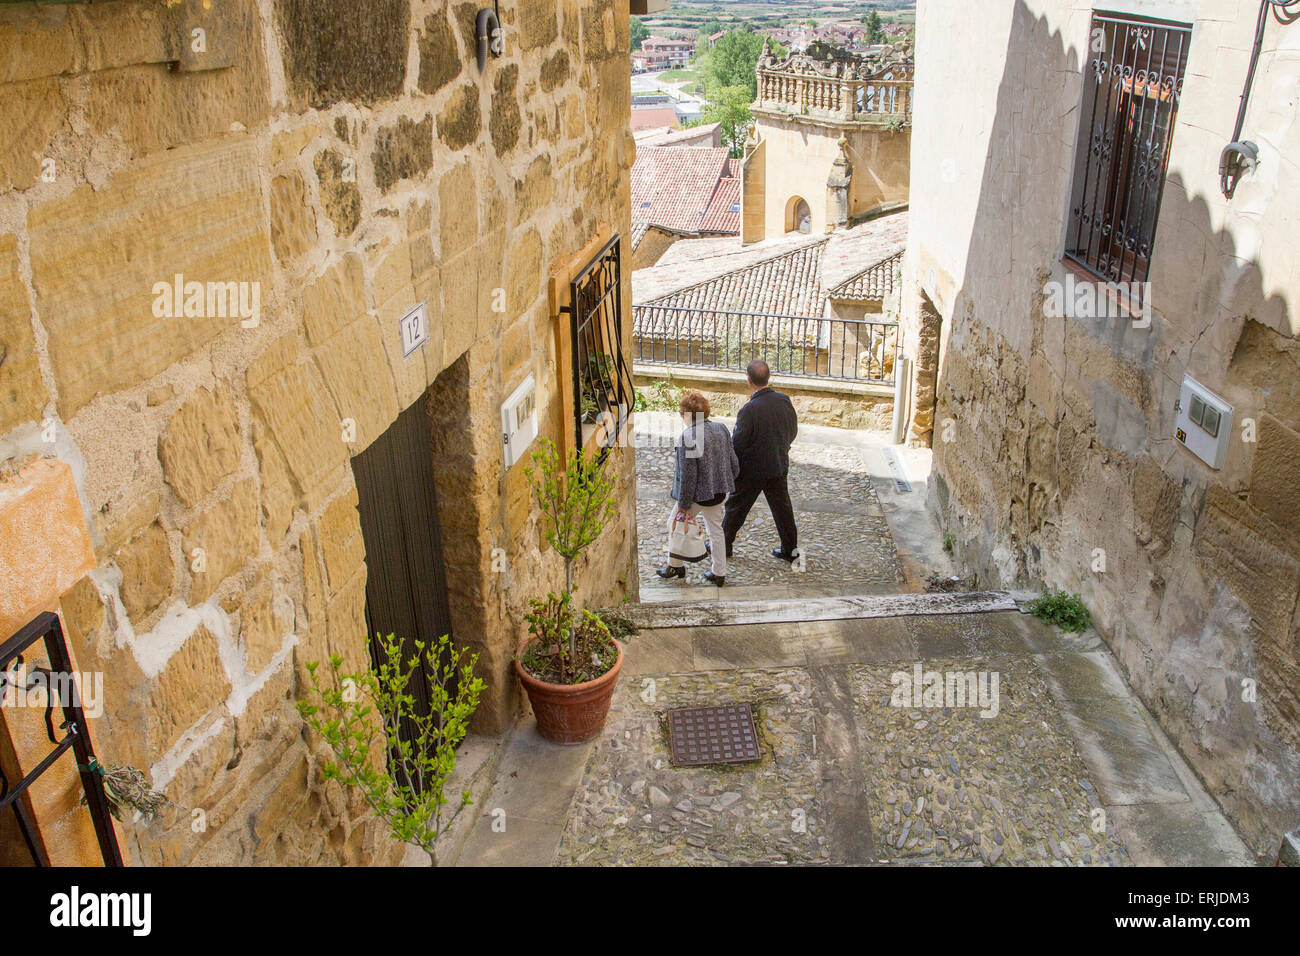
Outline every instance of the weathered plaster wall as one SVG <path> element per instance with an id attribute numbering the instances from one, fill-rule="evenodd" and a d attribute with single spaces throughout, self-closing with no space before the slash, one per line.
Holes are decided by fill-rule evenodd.
<path id="1" fill-rule="evenodd" d="M 636 250 L 632 256 L 629 271 L 634 271 L 655 265 L 659 260 L 674 243 L 683 237 L 681 233 L 676 232 L 651 225 L 647 229 Z"/>
<path id="2" fill-rule="evenodd" d="M 1181 3 L 1125 2 L 1118 9 L 1194 22 L 1189 61 L 1159 219 L 1151 278 L 1153 321 L 1146 330 L 1127 321 L 1053 318 L 1043 314 L 1043 283 L 1059 279 L 1091 5 L 1077 0 L 1020 0 L 949 29 L 950 11 L 934 0 L 922 0 L 919 11 L 910 242 L 905 279 L 906 353 L 921 350 L 923 296 L 929 296 L 942 322 L 934 430 L 934 505 L 965 564 L 991 585 L 1047 583 L 1081 593 L 1136 688 L 1258 853 L 1270 858 L 1300 812 L 1300 607 L 1300 514 L 1292 488 L 1300 455 L 1300 322 L 1292 308 L 1300 289 L 1296 260 L 1300 125 L 1296 121 L 1300 29 L 1269 24 L 1245 131 L 1261 147 L 1261 167 L 1227 202 L 1217 187 L 1217 154 L 1230 137 L 1254 31 L 1255 5 L 1222 0 Z M 1236 406 L 1236 431 L 1222 472 L 1204 466 L 1173 440 L 1174 407 L 1183 374 L 1188 372 Z M 1257 681 L 1258 701 L 1243 700 L 1243 681 Z M 1243 440 L 1242 419 L 1255 421 L 1257 442 Z M 1104 550 L 1105 571 L 1096 571 L 1097 548 Z"/>
<path id="3" fill-rule="evenodd" d="M 464 392 L 445 435 L 444 545 L 456 572 L 457 637 L 475 647 L 488 685 L 477 726 L 502 730 L 521 706 L 510 667 L 527 598 L 561 584 L 561 560 L 545 552 L 521 468 L 503 469 L 498 405 L 530 371 L 537 375 L 543 435 L 557 436 L 563 424 L 545 279 L 605 225 L 625 235 L 629 226 L 628 13 L 612 0 L 527 0 L 502 7 L 508 52 L 480 75 L 472 57 L 475 4 L 401 0 L 227 0 L 219 4 L 128 1 L 0 11 L 0 260 L 0 462 L 59 457 L 73 468 L 97 566 L 61 599 L 80 666 L 105 671 L 107 704 L 95 741 L 105 760 L 139 766 L 184 809 L 152 827 L 133 825 L 127 850 L 135 863 L 389 863 L 402 857 L 357 799 L 319 778 L 320 750 L 293 710 L 307 662 L 338 652 L 357 668 L 366 662 L 365 559 L 349 462 L 434 383 L 434 411 L 452 409 L 447 382 Z M 619 598 L 634 581 L 632 457 L 619 452 L 620 521 L 595 547 L 580 597 L 587 604 Z M 154 283 L 184 280 L 257 283 L 261 304 L 256 324 L 228 314 L 156 314 Z M 429 305 L 431 341 L 404 360 L 396 321 L 419 301 Z M 206 55 L 190 48 L 193 27 L 206 29 Z"/>

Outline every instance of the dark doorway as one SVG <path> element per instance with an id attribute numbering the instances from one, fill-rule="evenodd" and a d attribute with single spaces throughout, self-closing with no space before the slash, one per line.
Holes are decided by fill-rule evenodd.
<path id="1" fill-rule="evenodd" d="M 351 461 L 358 491 L 360 519 L 367 561 L 366 612 L 372 662 L 379 663 L 376 635 L 395 634 L 401 639 L 405 659 L 416 653 L 416 640 L 432 646 L 451 629 L 435 487 L 435 473 L 428 394 L 404 411 L 371 446 Z M 421 716 L 432 714 L 432 675 L 416 673 L 409 688 Z"/>

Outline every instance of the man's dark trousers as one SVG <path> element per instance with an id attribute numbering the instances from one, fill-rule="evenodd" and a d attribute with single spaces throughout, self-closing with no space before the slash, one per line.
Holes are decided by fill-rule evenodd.
<path id="1" fill-rule="evenodd" d="M 783 551 L 787 556 L 793 554 L 797 541 L 796 525 L 787 485 L 789 466 L 789 449 L 798 433 L 797 415 L 789 397 L 769 387 L 758 388 L 738 412 L 732 440 L 740 465 L 740 473 L 736 480 L 736 490 L 727 500 L 723 523 L 727 547 L 731 550 L 734 540 L 749 511 L 760 493 L 764 494 L 774 518 Z"/>
<path id="2" fill-rule="evenodd" d="M 788 492 L 787 475 L 783 474 L 765 480 L 758 484 L 741 486 L 727 498 L 723 525 L 728 551 L 732 548 L 736 536 L 760 493 L 764 495 L 774 520 L 782 549 L 787 555 L 792 555 L 797 545 L 797 529 L 792 504 Z"/>

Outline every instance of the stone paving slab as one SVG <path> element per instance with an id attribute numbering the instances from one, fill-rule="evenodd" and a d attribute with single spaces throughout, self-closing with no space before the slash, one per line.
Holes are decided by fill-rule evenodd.
<path id="1" fill-rule="evenodd" d="M 764 624 L 900 617 L 931 617 L 954 614 L 953 627 L 966 627 L 979 619 L 971 617 L 980 613 L 1016 610 L 1016 604 L 1003 592 L 954 592 L 940 593 L 778 598 L 765 597 L 706 602 L 659 602 L 626 608 L 625 614 L 639 626 L 648 628 Z"/>
<path id="2" fill-rule="evenodd" d="M 800 550 L 805 555 L 801 571 L 769 553 L 780 544 L 769 510 L 760 498 L 735 540 L 733 557 L 728 560 L 727 589 L 761 586 L 786 586 L 801 589 L 816 588 L 829 593 L 847 594 L 898 593 L 903 578 L 887 523 L 883 517 L 858 516 L 848 520 L 837 514 L 796 510 Z M 667 500 L 652 502 L 637 500 L 639 578 L 643 588 L 681 586 L 656 577 L 655 569 L 666 565 L 667 517 L 672 505 Z M 710 567 L 708 558 L 687 567 L 686 583 L 699 584 Z"/>
<path id="3" fill-rule="evenodd" d="M 782 864 L 827 862 L 831 854 L 822 831 L 824 808 L 819 786 L 823 768 L 810 749 L 814 723 L 809 674 L 803 669 L 729 671 L 721 683 L 717 674 L 663 675 L 652 680 L 653 700 L 647 701 L 646 679 L 620 684 L 605 733 L 587 768 L 556 856 L 560 865 L 708 865 L 754 863 Z M 734 700 L 754 703 L 764 758 L 759 763 L 733 766 L 672 768 L 663 714 L 670 708 L 711 704 Z"/>
<path id="4" fill-rule="evenodd" d="M 969 707 L 890 707 L 893 667 L 870 667 L 856 671 L 860 692 L 868 704 L 872 757 L 867 787 L 878 801 L 872 810 L 884 860 L 925 862 L 980 861 L 989 864 L 1123 865 L 1129 860 L 1109 821 L 1097 833 L 1090 811 L 1101 806 L 1097 791 L 1033 659 L 997 661 L 967 658 L 959 660 L 926 659 L 924 671 L 998 673 L 997 713 Z"/>

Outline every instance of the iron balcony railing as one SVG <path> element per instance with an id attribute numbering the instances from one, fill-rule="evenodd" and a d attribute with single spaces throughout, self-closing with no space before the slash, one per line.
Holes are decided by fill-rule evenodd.
<path id="1" fill-rule="evenodd" d="M 893 386 L 894 364 L 898 341 L 898 322 L 752 313 L 667 306 L 643 305 L 633 307 L 634 364 L 696 367 L 741 371 L 754 359 L 764 359 L 774 374 Z"/>

